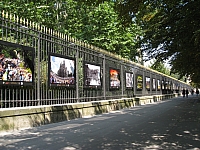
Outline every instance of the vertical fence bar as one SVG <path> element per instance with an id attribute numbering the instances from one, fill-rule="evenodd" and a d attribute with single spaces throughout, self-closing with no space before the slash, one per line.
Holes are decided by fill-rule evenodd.
<path id="1" fill-rule="evenodd" d="M 8 93 L 9 97 L 8 102 L 8 106 L 10 109 L 11 99 L 11 92 L 9 88 L 8 90 L 9 92 Z"/>
<path id="2" fill-rule="evenodd" d="M 24 99 L 24 90 L 22 88 L 22 93 L 23 99 L 22 97 L 22 102 L 23 106 L 22 104 L 23 108 L 25 106 L 24 101 L 25 97 Z"/>
<path id="3" fill-rule="evenodd" d="M 76 98 L 78 103 L 79 101 L 79 77 L 78 73 L 79 61 L 79 51 L 77 47 L 76 50 Z"/>
<path id="4" fill-rule="evenodd" d="M 15 107 L 15 102 L 14 104 L 15 98 L 15 93 L 16 89 L 13 89 L 12 92 L 12 107 Z"/>
<path id="5" fill-rule="evenodd" d="M 3 93 L 1 88 L 0 93 L 1 94 L 0 96 L 1 100 L 0 98 L 0 108 L 3 108 Z"/>
<path id="6" fill-rule="evenodd" d="M 72 103 L 86 101 L 98 100 L 98 96 L 105 99 L 112 98 L 123 96 L 126 96 L 126 89 L 125 84 L 124 71 L 127 70 L 123 65 L 132 64 L 125 61 L 119 57 L 109 52 L 99 50 L 93 46 L 89 44 L 79 41 L 59 32 L 47 28 L 31 22 L 27 20 L 14 15 L 15 16 L 9 15 L 6 13 L 2 12 L 1 21 L 1 31 L 2 35 L 1 40 L 15 44 L 18 44 L 18 46 L 29 46 L 35 49 L 35 60 L 34 64 L 35 66 L 34 70 L 36 74 L 35 77 L 34 87 L 26 89 L 24 84 L 19 88 L 3 86 L 0 87 L 0 108 L 22 107 L 49 104 L 59 104 Z M 48 86 L 48 80 L 44 80 L 48 71 L 49 66 L 48 57 L 49 52 L 66 56 L 73 57 L 76 61 L 75 71 L 76 73 L 76 84 L 75 82 L 76 89 L 70 89 L 64 88 L 60 86 L 52 88 Z M 102 90 L 97 91 L 84 88 L 84 73 L 82 73 L 83 65 L 84 60 L 93 63 L 100 63 L 102 66 L 101 74 L 102 72 Z M 109 67 L 117 67 L 116 69 L 121 68 L 121 90 L 109 90 L 109 81 L 108 83 L 109 72 L 107 72 Z M 145 89 L 145 76 L 146 68 L 139 66 L 134 72 L 134 93 L 136 93 L 136 73 L 138 68 L 138 73 L 143 76 L 143 85 L 142 94 L 145 94 L 144 87 Z M 160 82 L 161 84 L 163 75 L 155 76 L 155 79 L 160 78 Z M 156 94 L 162 93 L 162 90 L 158 91 L 156 87 Z M 154 74 L 150 74 L 150 78 L 152 78 Z M 26 31 L 24 27 L 28 27 L 28 31 L 26 28 Z M 167 78 L 168 82 L 173 82 L 168 79 Z M 150 91 L 152 93 L 152 86 Z"/>
<path id="7" fill-rule="evenodd" d="M 121 79 L 120 77 L 121 83 L 121 92 L 122 96 L 121 94 L 122 98 L 124 94 L 124 85 L 123 87 L 124 83 L 124 79 L 123 81 L 124 77 L 123 68 L 124 62 L 122 60 L 121 65 L 121 73 L 120 71 L 121 75 Z"/>
<path id="8" fill-rule="evenodd" d="M 103 96 L 105 100 L 106 98 L 106 64 L 105 55 L 103 55 Z"/>
<path id="9" fill-rule="evenodd" d="M 38 105 L 40 105 L 40 32 L 38 32 L 38 41 L 37 45 L 38 47 L 37 51 L 39 52 L 37 52 L 38 56 L 37 54 L 38 59 L 38 63 L 37 61 L 38 65 L 37 68 L 38 66 L 37 70 L 38 68 L 37 73 L 37 77 L 38 75 L 37 80 L 37 97 Z"/>

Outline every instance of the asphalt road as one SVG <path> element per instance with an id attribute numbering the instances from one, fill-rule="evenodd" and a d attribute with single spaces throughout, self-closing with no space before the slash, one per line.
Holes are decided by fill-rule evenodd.
<path id="1" fill-rule="evenodd" d="M 196 150 L 200 149 L 200 97 L 192 96 L 194 97 L 184 98 L 180 97 L 155 103 L 131 108 L 91 117 L 83 118 L 46 125 L 38 127 L 5 134 L 1 133 L 0 138 L 0 150 L 78 150 L 126 150 L 161 149 L 168 150 L 179 149 L 183 150 L 187 149 Z"/>

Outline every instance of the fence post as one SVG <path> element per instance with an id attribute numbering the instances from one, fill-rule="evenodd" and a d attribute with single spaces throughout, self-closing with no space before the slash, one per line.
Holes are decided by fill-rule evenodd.
<path id="1" fill-rule="evenodd" d="M 143 68 L 142 79 L 142 83 L 143 81 L 142 86 L 142 95 L 145 95 L 146 84 L 145 77 L 146 70 L 147 69 Z"/>
<path id="2" fill-rule="evenodd" d="M 132 66 L 132 70 L 134 77 L 133 83 L 133 87 L 134 95 L 136 95 L 136 81 L 137 81 L 136 77 L 137 69 L 139 69 L 135 66 Z"/>
<path id="3" fill-rule="evenodd" d="M 124 64 L 123 63 L 125 62 L 121 61 L 121 80 L 120 78 L 121 82 L 121 88 L 122 92 L 121 90 L 122 94 L 121 92 L 123 98 L 124 95 L 124 80 L 122 79 L 124 79 L 123 66 Z"/>
<path id="4" fill-rule="evenodd" d="M 77 49 L 76 47 L 76 98 L 78 103 L 79 101 L 79 78 L 78 71 L 79 67 L 78 69 L 79 65 L 78 66 L 79 62 L 78 64 L 79 60 L 79 52 L 78 47 L 76 44 Z"/>
<path id="5" fill-rule="evenodd" d="M 104 66 L 106 66 L 105 53 L 103 56 L 103 95 L 105 100 L 106 98 L 106 88 L 105 90 L 106 86 L 106 71 L 105 73 L 106 67 Z"/>
<path id="6" fill-rule="evenodd" d="M 38 77 L 37 82 L 37 97 L 38 105 L 40 105 L 40 37 L 41 39 L 40 35 L 41 37 L 40 32 L 39 30 L 38 35 L 38 50 L 37 48 L 38 52 L 37 54 L 39 55 L 37 55 L 38 59 L 38 63 L 37 61 L 38 65 L 38 69 L 37 67 L 38 71 L 37 69 L 38 74 L 37 72 Z"/>

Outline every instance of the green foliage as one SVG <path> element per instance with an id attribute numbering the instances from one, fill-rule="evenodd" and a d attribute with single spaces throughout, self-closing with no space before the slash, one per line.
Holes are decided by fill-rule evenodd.
<path id="1" fill-rule="evenodd" d="M 82 1 L 67 0 L 51 1 L 38 0 L 36 1 L 31 0 L 27 1 L 15 1 L 11 2 L 6 0 L 0 3 L 0 9 L 30 20 L 31 21 L 39 23 L 55 30 L 59 30 L 60 32 L 65 33 L 71 36 L 93 45 L 99 47 L 108 51 L 122 56 L 129 59 L 134 60 L 136 55 L 139 55 L 134 47 L 135 47 L 137 40 L 136 38 L 142 34 L 140 27 L 133 22 L 125 27 L 124 24 L 123 19 L 119 19 L 118 12 L 115 11 L 116 5 L 117 3 L 113 1 L 96 1 L 93 3 L 89 3 Z"/>
<path id="2" fill-rule="evenodd" d="M 167 75 L 179 80 L 184 81 L 184 78 L 186 78 L 179 75 L 181 74 L 171 72 L 171 68 L 167 67 L 165 64 L 165 62 L 161 62 L 154 60 L 153 63 L 152 61 L 148 67 L 152 69 Z"/>
<path id="3" fill-rule="evenodd" d="M 157 62 L 155 61 L 151 63 L 149 67 L 150 68 L 157 71 L 167 75 L 170 75 L 170 69 L 166 67 L 164 63 L 162 62 Z"/>
<path id="4" fill-rule="evenodd" d="M 104 2 L 104 3 L 97 5 L 99 6 L 93 5 L 88 6 L 84 4 L 81 5 L 78 10 L 76 9 L 78 12 L 70 12 L 74 15 L 70 19 L 70 14 L 68 18 L 66 24 L 68 25 L 67 30 L 68 34 L 84 41 L 91 44 L 106 50 L 116 54 L 118 54 L 129 59 L 134 59 L 133 54 L 136 54 L 135 49 L 133 49 L 133 48 L 135 44 L 134 40 L 140 32 L 138 31 L 141 31 L 139 27 L 135 24 L 133 24 L 128 27 L 124 28 L 121 21 L 118 18 L 118 16 L 114 9 L 114 3 L 110 2 Z M 75 20 L 72 18 L 76 18 Z"/>
<path id="5" fill-rule="evenodd" d="M 141 4 L 143 4 L 144 0 L 75 0 L 78 2 L 82 2 L 88 5 L 89 6 L 94 5 L 96 6 L 105 2 L 112 2 L 114 7 L 112 8 L 114 8 L 118 15 L 118 19 L 122 21 L 123 22 L 123 26 L 129 26 L 130 23 L 132 23 L 132 19 L 134 18 L 136 13 L 137 13 L 139 9 Z"/>
<path id="6" fill-rule="evenodd" d="M 165 60 L 169 59 L 172 67 L 171 70 L 172 73 L 179 73 L 181 77 L 190 75 L 193 82 L 200 82 L 199 76 L 200 74 L 200 68 L 198 65 L 200 62 L 199 56 L 200 54 L 199 38 L 200 36 L 199 32 L 200 28 L 200 18 L 199 20 L 200 12 L 199 13 L 200 5 L 200 1 L 196 0 L 184 0 L 186 1 L 178 0 L 171 0 L 173 1 L 165 0 L 159 0 L 157 1 L 149 0 L 142 6 L 137 16 L 138 20 L 137 21 L 142 25 L 144 33 L 141 43 L 143 47 L 144 52 L 147 53 L 149 59 L 155 58 L 156 60 L 161 62 Z"/>
<path id="7" fill-rule="evenodd" d="M 191 76 L 193 82 L 200 82 L 200 68 L 198 64 L 200 63 L 199 54 L 200 56 L 200 18 L 199 20 L 200 12 L 200 1 L 196 0 L 132 0 L 114 0 L 114 6 L 115 10 L 117 10 L 120 15 L 120 21 L 127 23 L 132 23 L 135 13 L 137 17 L 137 23 L 139 23 L 145 33 L 140 35 L 141 40 L 138 44 L 138 48 L 142 48 L 143 52 L 147 54 L 149 60 L 155 58 L 159 62 L 169 59 L 171 66 L 171 75 L 178 76 L 179 73 L 180 77 L 181 78 L 185 76 Z M 99 4 L 105 2 L 102 0 L 80 0 L 92 5 Z"/>

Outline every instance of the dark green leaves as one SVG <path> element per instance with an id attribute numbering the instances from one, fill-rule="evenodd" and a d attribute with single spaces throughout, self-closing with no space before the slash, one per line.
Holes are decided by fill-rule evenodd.
<path id="1" fill-rule="evenodd" d="M 144 52 L 149 54 L 149 59 L 155 58 L 159 61 L 165 60 L 167 59 L 171 59 L 172 68 L 172 72 L 176 73 L 177 71 L 181 76 L 189 75 L 193 76 L 200 75 L 200 70 L 198 65 L 200 62 L 198 58 L 200 53 L 198 38 L 199 40 L 200 18 L 199 20 L 200 12 L 198 11 L 200 8 L 200 1 L 195 0 L 189 1 L 191 0 L 183 0 L 185 1 L 180 0 L 176 1 L 162 0 L 158 0 L 156 6 L 151 3 L 153 1 L 147 1 L 143 6 L 143 10 L 140 11 L 138 15 L 138 20 L 141 24 L 145 33 L 143 38 L 142 43 L 146 45 Z"/>

